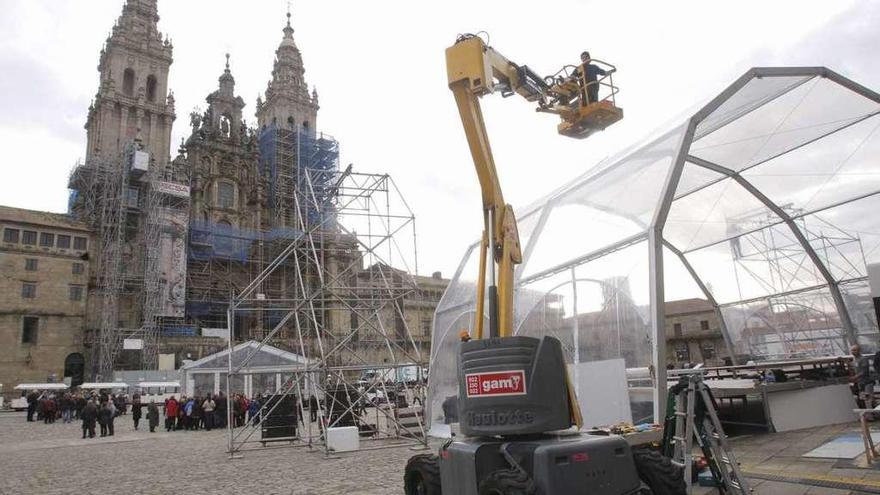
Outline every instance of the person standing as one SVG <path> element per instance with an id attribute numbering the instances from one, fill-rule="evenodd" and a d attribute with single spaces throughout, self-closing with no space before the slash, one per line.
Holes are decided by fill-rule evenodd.
<path id="1" fill-rule="evenodd" d="M 54 423 L 56 418 L 57 410 L 57 406 L 55 400 L 54 395 L 49 395 L 43 403 L 43 418 L 45 424 Z"/>
<path id="2" fill-rule="evenodd" d="M 107 428 L 108 432 L 108 436 L 114 436 L 114 422 L 115 418 L 118 414 L 118 411 L 113 401 L 108 401 L 107 405 L 109 412 Z"/>
<path id="3" fill-rule="evenodd" d="M 139 394 L 134 394 L 132 401 L 132 417 L 134 425 L 134 429 L 138 431 L 139 422 L 141 418 L 142 414 L 142 405 Z"/>
<path id="4" fill-rule="evenodd" d="M 255 425 L 260 424 L 260 410 L 261 406 L 259 396 L 258 396 L 249 401 L 248 409 L 248 421 Z"/>
<path id="5" fill-rule="evenodd" d="M 79 420 L 83 409 L 87 403 L 86 399 L 81 392 L 77 392 L 75 400 L 75 409 L 76 419 Z"/>
<path id="6" fill-rule="evenodd" d="M 202 404 L 202 407 L 204 420 L 205 430 L 208 431 L 212 430 L 214 426 L 216 403 L 212 398 L 212 397 L 209 393 L 206 399 Z"/>
<path id="7" fill-rule="evenodd" d="M 171 396 L 171 398 L 165 401 L 165 417 L 166 415 L 165 423 L 166 431 L 171 431 L 174 427 L 174 423 L 178 413 L 178 403 L 174 396 Z"/>
<path id="8" fill-rule="evenodd" d="M 184 427 L 184 429 L 188 431 L 193 429 L 193 398 L 189 398 L 182 402 L 181 408 L 182 416 L 181 421 Z"/>
<path id="9" fill-rule="evenodd" d="M 318 403 L 317 398 L 312 394 L 309 399 L 310 422 L 316 422 L 318 413 Z"/>
<path id="10" fill-rule="evenodd" d="M 34 414 L 37 408 L 39 396 L 38 391 L 32 391 L 27 394 L 27 422 L 34 422 Z"/>
<path id="11" fill-rule="evenodd" d="M 851 380 L 856 386 L 859 393 L 864 395 L 864 409 L 874 409 L 874 386 L 876 379 L 872 372 L 872 367 L 871 358 L 862 355 L 860 345 L 856 344 L 851 347 L 851 352 L 855 369 L 855 373 Z"/>
<path id="12" fill-rule="evenodd" d="M 147 418 L 150 432 L 153 433 L 158 425 L 159 421 L 159 415 L 158 408 L 155 402 L 151 401 L 147 409 Z"/>
<path id="13" fill-rule="evenodd" d="M 95 438 L 95 426 L 98 416 L 98 410 L 93 400 L 91 400 L 84 405 L 80 415 L 82 421 L 83 439 L 88 435 L 89 438 Z"/>
<path id="14" fill-rule="evenodd" d="M 60 407 L 63 424 L 71 423 L 73 416 L 73 401 L 69 393 L 64 393 L 60 401 Z"/>
<path id="15" fill-rule="evenodd" d="M 109 405 L 109 401 L 104 401 L 101 405 L 98 411 L 98 422 L 100 426 L 100 437 L 106 437 L 108 433 L 108 426 L 109 422 L 112 418 L 112 412 Z"/>
<path id="16" fill-rule="evenodd" d="M 221 390 L 215 400 L 216 404 L 215 415 L 214 427 L 221 428 L 225 428 L 227 423 L 228 405 L 228 400 Z"/>
<path id="17" fill-rule="evenodd" d="M 580 56 L 582 64 L 578 68 L 576 72 L 581 89 L 581 98 L 587 97 L 583 104 L 597 103 L 598 99 L 599 86 L 598 81 L 598 75 L 605 75 L 610 73 L 591 63 L 592 60 L 589 51 L 583 51 Z"/>
<path id="18" fill-rule="evenodd" d="M 202 402 L 201 398 L 197 396 L 191 399 L 192 408 L 191 406 L 191 428 L 194 430 L 199 430 L 203 426 L 203 422 L 204 416 L 202 408 Z"/>

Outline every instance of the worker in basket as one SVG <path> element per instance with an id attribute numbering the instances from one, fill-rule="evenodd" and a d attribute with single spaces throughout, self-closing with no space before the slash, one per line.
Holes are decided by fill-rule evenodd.
<path id="1" fill-rule="evenodd" d="M 588 51 L 581 52 L 581 64 L 575 71 L 574 75 L 577 79 L 581 89 L 581 101 L 586 105 L 597 102 L 599 89 L 598 76 L 603 76 L 614 72 L 614 69 L 607 71 L 594 64 L 591 63 L 592 59 Z"/>

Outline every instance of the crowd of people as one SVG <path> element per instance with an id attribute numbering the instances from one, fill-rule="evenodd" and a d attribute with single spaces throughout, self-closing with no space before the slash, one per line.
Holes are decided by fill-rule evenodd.
<path id="1" fill-rule="evenodd" d="M 249 399 L 245 394 L 235 394 L 230 398 L 223 393 L 191 396 L 181 395 L 178 400 L 174 395 L 160 403 L 142 401 L 140 395 L 115 394 L 83 391 L 59 394 L 35 391 L 28 395 L 27 422 L 42 421 L 48 424 L 59 419 L 65 423 L 82 421 L 82 438 L 114 436 L 116 419 L 130 412 L 135 431 L 139 429 L 145 412 L 149 432 L 155 432 L 163 416 L 165 431 L 196 431 L 227 427 L 230 408 L 233 427 L 241 427 L 247 424 L 259 425 L 261 410 L 270 397 L 259 394 Z M 312 395 L 306 404 L 297 404 L 298 409 L 304 407 L 310 411 L 310 422 L 316 422 L 319 416 L 319 401 Z"/>
<path id="2" fill-rule="evenodd" d="M 228 414 L 231 406 L 233 427 L 240 427 L 249 422 L 259 424 L 260 411 L 264 401 L 261 394 L 249 399 L 243 394 L 234 394 L 230 400 L 222 391 L 215 395 L 209 394 L 203 397 L 199 396 L 189 397 L 182 395 L 179 400 L 173 396 L 164 402 L 165 427 L 166 431 L 188 430 L 192 431 L 203 429 L 209 431 L 215 428 L 227 428 Z"/>
<path id="3" fill-rule="evenodd" d="M 127 396 L 120 394 L 99 393 L 95 391 L 58 394 L 34 391 L 27 395 L 27 422 L 42 421 L 47 424 L 53 423 L 59 419 L 64 423 L 71 423 L 75 421 L 82 421 L 82 438 L 94 438 L 96 434 L 96 427 L 100 425 L 100 437 L 114 436 L 114 423 L 116 418 L 121 415 L 127 414 Z M 139 398 L 135 394 L 135 401 L 139 403 Z M 138 418 L 135 423 L 141 418 L 138 410 Z"/>

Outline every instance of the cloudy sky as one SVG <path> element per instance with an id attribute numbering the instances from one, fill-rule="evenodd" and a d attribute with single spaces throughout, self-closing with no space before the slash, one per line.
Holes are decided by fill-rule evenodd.
<path id="1" fill-rule="evenodd" d="M 295 37 L 305 59 L 307 81 L 320 92 L 319 129 L 340 139 L 343 164 L 353 163 L 356 170 L 392 174 L 418 218 L 420 273 L 440 270 L 450 276 L 467 244 L 477 237 L 481 225 L 479 192 L 451 94 L 446 87 L 444 49 L 462 32 L 488 31 L 493 45 L 511 59 L 546 74 L 575 61 L 581 50 L 589 49 L 595 57 L 615 63 L 626 119 L 606 132 L 581 142 L 557 136 L 553 116 L 537 114 L 524 100 L 484 98 L 484 111 L 507 199 L 514 205 L 525 205 L 697 103 L 712 96 L 749 67 L 759 65 L 826 65 L 874 89 L 880 87 L 876 50 L 880 45 L 880 2 L 832 1 L 608 1 L 561 0 L 542 10 L 534 3 L 453 0 L 444 2 L 296 0 L 293 5 Z M 66 180 L 70 169 L 85 153 L 85 113 L 98 85 L 97 61 L 101 46 L 124 0 L 0 0 L 0 109 L 0 168 L 0 204 L 63 212 L 66 208 Z M 174 40 L 174 60 L 169 83 L 176 97 L 178 116 L 173 139 L 177 143 L 187 130 L 188 113 L 216 88 L 226 52 L 230 52 L 238 93 L 247 101 L 246 116 L 253 122 L 254 101 L 269 79 L 274 52 L 281 38 L 286 2 L 279 0 L 160 0 L 160 29 Z"/>

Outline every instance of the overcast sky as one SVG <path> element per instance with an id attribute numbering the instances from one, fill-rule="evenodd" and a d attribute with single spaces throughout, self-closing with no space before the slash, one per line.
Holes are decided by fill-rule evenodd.
<path id="1" fill-rule="evenodd" d="M 481 222 L 479 191 L 451 93 L 446 88 L 444 49 L 462 32 L 488 31 L 493 46 L 515 62 L 528 65 L 543 75 L 575 61 L 583 49 L 618 66 L 619 102 L 627 117 L 608 131 L 581 142 L 557 136 L 554 116 L 535 114 L 530 104 L 518 99 L 484 98 L 484 112 L 507 200 L 522 207 L 697 103 L 711 97 L 752 65 L 826 65 L 874 89 L 880 87 L 880 69 L 876 52 L 880 44 L 880 2 L 830 1 L 603 1 L 559 0 L 543 10 L 536 3 L 481 1 L 298 1 L 293 4 L 294 37 L 304 56 L 307 81 L 320 93 L 319 129 L 340 139 L 343 164 L 354 163 L 355 170 L 391 173 L 417 216 L 421 274 L 439 270 L 450 276 L 468 244 L 478 236 Z M 2 174 L 0 204 L 65 212 L 69 169 L 85 154 L 85 115 L 98 83 L 97 65 L 100 48 L 122 7 L 123 0 L 0 0 L 0 141 Z M 169 83 L 176 97 L 178 118 L 174 131 L 175 144 L 188 132 L 188 113 L 215 89 L 229 50 L 238 93 L 246 100 L 245 117 L 253 123 L 254 102 L 269 78 L 275 49 L 281 40 L 286 2 L 279 0 L 159 0 L 160 29 L 174 40 L 174 59 Z"/>

